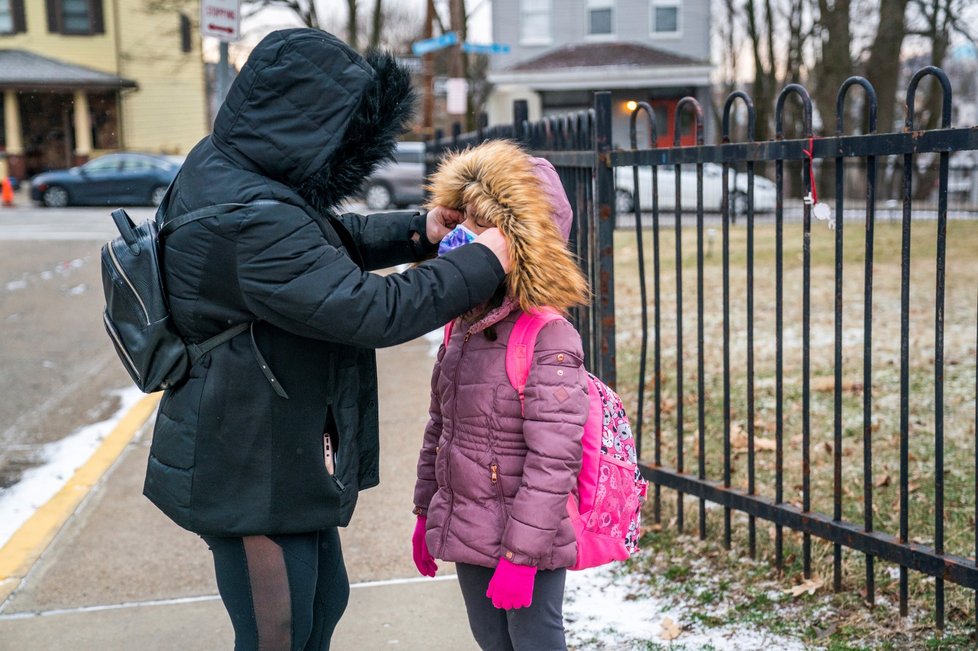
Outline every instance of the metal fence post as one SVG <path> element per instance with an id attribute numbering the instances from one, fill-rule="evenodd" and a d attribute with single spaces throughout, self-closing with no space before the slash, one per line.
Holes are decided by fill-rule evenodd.
<path id="1" fill-rule="evenodd" d="M 525 123 L 528 119 L 528 105 L 527 100 L 515 100 L 513 106 L 513 137 L 518 142 L 525 142 L 527 134 L 523 131 Z"/>
<path id="2" fill-rule="evenodd" d="M 613 169 L 611 165 L 612 133 L 611 92 L 597 92 L 595 96 L 595 133 L 594 144 L 596 157 L 594 171 L 595 195 L 592 233 L 595 237 L 597 246 L 591 248 L 598 256 L 594 266 L 597 271 L 596 287 L 591 287 L 595 294 L 592 312 L 596 317 L 595 321 L 598 346 L 594 348 L 597 358 L 595 367 L 600 377 L 610 386 L 616 387 L 615 311 L 614 292 L 614 230 L 615 218 Z"/>

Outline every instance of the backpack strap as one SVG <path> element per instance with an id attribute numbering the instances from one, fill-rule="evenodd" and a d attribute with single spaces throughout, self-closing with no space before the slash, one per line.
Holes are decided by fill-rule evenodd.
<path id="1" fill-rule="evenodd" d="M 245 207 L 249 204 L 235 203 L 225 203 L 204 207 L 176 217 L 163 223 L 160 229 L 160 236 L 164 237 L 179 228 L 187 224 L 204 218 L 228 213 Z"/>
<path id="2" fill-rule="evenodd" d="M 195 361 L 200 359 L 203 355 L 220 345 L 232 339 L 251 327 L 251 322 L 245 322 L 236 325 L 198 344 L 188 343 L 187 347 L 192 357 Z"/>
<path id="3" fill-rule="evenodd" d="M 537 337 L 541 329 L 550 322 L 565 318 L 552 308 L 543 308 L 534 312 L 524 312 L 518 318 L 510 334 L 507 344 L 505 364 L 508 378 L 511 384 L 518 392 L 522 410 L 524 403 L 524 395 Z"/>
<path id="4" fill-rule="evenodd" d="M 444 332 L 443 345 L 447 347 L 452 333 L 455 320 L 453 319 L 447 323 L 444 327 Z"/>

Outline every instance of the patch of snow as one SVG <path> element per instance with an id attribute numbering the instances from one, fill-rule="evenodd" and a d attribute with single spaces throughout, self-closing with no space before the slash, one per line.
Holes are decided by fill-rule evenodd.
<path id="1" fill-rule="evenodd" d="M 11 281 L 6 283 L 5 287 L 6 291 L 17 291 L 26 288 L 28 284 L 26 280 L 22 279 L 22 280 Z"/>
<path id="2" fill-rule="evenodd" d="M 634 575 L 620 575 L 608 566 L 567 573 L 564 608 L 565 626 L 569 643 L 580 648 L 601 648 L 622 651 L 648 649 L 648 641 L 658 642 L 676 649 L 700 649 L 709 645 L 716 650 L 742 651 L 748 649 L 777 649 L 781 651 L 804 651 L 805 647 L 800 640 L 773 634 L 758 628 L 741 624 L 709 628 L 694 622 L 687 616 L 688 612 L 667 604 L 667 600 L 647 594 L 648 590 Z M 663 622 L 667 617 L 683 630 L 679 636 L 669 642 L 662 638 Z"/>
<path id="3" fill-rule="evenodd" d="M 68 295 L 79 295 L 84 294 L 87 290 L 87 285 L 83 283 L 75 286 L 67 290 Z"/>
<path id="4" fill-rule="evenodd" d="M 69 480 L 78 468 L 85 464 L 101 443 L 133 405 L 143 398 L 144 394 L 134 387 L 115 392 L 121 402 L 119 410 L 107 420 L 82 427 L 60 440 L 44 445 L 40 456 L 45 460 L 41 465 L 26 471 L 19 482 L 5 489 L 0 489 L 0 549 L 28 518 L 56 494 Z"/>

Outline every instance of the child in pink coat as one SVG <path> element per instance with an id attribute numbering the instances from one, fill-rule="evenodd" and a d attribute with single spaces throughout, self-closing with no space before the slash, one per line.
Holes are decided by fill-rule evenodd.
<path id="1" fill-rule="evenodd" d="M 581 438 L 590 407 L 581 341 L 576 329 L 565 319 L 547 323 L 538 335 L 522 406 L 505 370 L 507 340 L 520 313 L 548 306 L 563 311 L 588 299 L 587 282 L 566 246 L 573 215 L 556 172 L 550 162 L 529 156 L 513 143 L 495 140 L 446 158 L 432 179 L 432 203 L 466 211 L 465 227 L 476 234 L 489 227 L 498 227 L 509 242 L 513 267 L 494 299 L 453 322 L 450 339 L 441 348 L 432 374 L 430 416 L 420 454 L 414 500 L 418 519 L 413 541 L 415 562 L 422 575 L 435 576 L 435 557 L 455 563 L 473 635 L 483 649 L 565 650 L 562 611 L 565 572 L 576 560 L 575 534 L 565 504 L 575 485 L 582 458 Z"/>

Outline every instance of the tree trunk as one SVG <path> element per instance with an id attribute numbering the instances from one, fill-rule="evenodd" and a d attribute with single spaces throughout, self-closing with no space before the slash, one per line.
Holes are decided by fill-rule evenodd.
<path id="1" fill-rule="evenodd" d="M 850 0 L 836 0 L 830 7 L 829 0 L 818 0 L 819 12 L 819 23 L 822 29 L 821 51 L 815 67 L 817 71 L 813 100 L 821 118 L 823 134 L 834 134 L 836 119 L 836 104 L 839 90 L 844 82 L 853 73 L 853 65 L 850 50 L 851 37 L 850 24 Z M 819 195 L 826 198 L 835 197 L 835 159 L 822 159 L 819 165 L 818 178 L 814 179 Z"/>
<path id="2" fill-rule="evenodd" d="M 773 96 L 774 92 L 770 69 L 765 64 L 762 56 L 763 40 L 758 27 L 756 6 L 754 0 L 747 0 L 745 7 L 748 36 L 751 42 L 751 49 L 753 57 L 755 76 L 752 86 L 752 97 L 755 107 L 755 136 L 757 141 L 764 141 L 770 139 L 771 131 L 771 117 L 773 113 Z"/>
<path id="3" fill-rule="evenodd" d="M 347 30 L 347 42 L 354 50 L 358 50 L 358 8 L 358 0 L 347 0 L 348 9 Z M 314 6 L 314 2 L 309 4 Z"/>
<path id="4" fill-rule="evenodd" d="M 377 49 L 380 44 L 381 36 L 383 29 L 383 5 L 382 0 L 375 0 L 375 4 L 373 9 L 371 29 L 371 34 L 369 44 L 370 49 Z"/>
<path id="5" fill-rule="evenodd" d="M 930 65 L 941 67 L 949 47 L 950 25 L 952 18 L 952 0 L 933 0 L 933 12 L 929 22 L 932 45 Z M 918 106 L 922 105 L 926 115 L 920 128 L 928 130 L 937 128 L 942 118 L 943 89 L 937 79 L 932 77 L 929 84 L 929 89 L 925 98 Z M 928 198 L 933 191 L 939 175 L 939 156 L 934 154 L 930 163 L 918 176 L 913 193 L 914 200 L 922 200 Z M 914 115 L 922 115 L 919 109 Z"/>
<path id="6" fill-rule="evenodd" d="M 906 33 L 906 24 L 905 17 L 908 0 L 880 0 L 880 15 L 877 34 L 871 46 L 865 74 L 876 90 L 878 102 L 877 123 L 879 132 L 886 133 L 900 130 L 900 126 L 895 123 L 896 107 L 903 105 L 903 99 L 897 97 L 897 86 L 900 75 L 900 53 Z"/>

